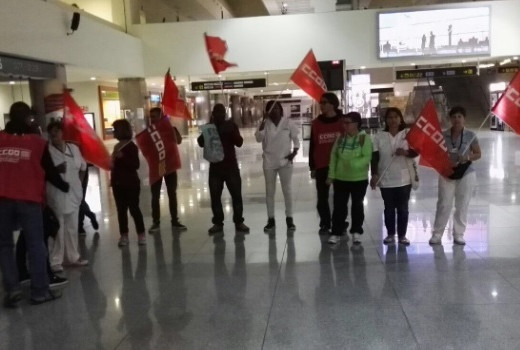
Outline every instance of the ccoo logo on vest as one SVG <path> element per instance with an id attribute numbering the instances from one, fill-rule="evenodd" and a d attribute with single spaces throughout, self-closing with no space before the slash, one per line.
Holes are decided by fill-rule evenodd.
<path id="1" fill-rule="evenodd" d="M 165 162 L 166 158 L 166 151 L 164 143 L 155 125 L 151 125 L 148 129 L 150 133 L 150 136 L 153 142 L 158 153 L 159 169 L 159 175 L 162 176 L 165 174 L 166 170 L 166 166 Z"/>
<path id="2" fill-rule="evenodd" d="M 31 151 L 27 149 L 8 147 L 4 147 L 6 148 L 0 148 L 0 162 L 17 163 L 24 160 L 29 160 L 31 156 Z"/>

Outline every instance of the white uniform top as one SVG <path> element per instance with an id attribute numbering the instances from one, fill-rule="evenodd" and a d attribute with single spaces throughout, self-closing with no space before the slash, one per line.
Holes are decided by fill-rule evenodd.
<path id="1" fill-rule="evenodd" d="M 392 162 L 388 169 L 380 181 L 380 187 L 387 188 L 399 187 L 411 184 L 411 179 L 407 161 L 405 156 L 394 156 L 395 159 L 392 161 L 392 157 L 395 153 L 396 149 L 401 148 L 405 150 L 409 150 L 409 146 L 406 137 L 407 130 L 403 130 L 392 136 L 389 132 L 383 131 L 375 134 L 373 138 L 373 152 L 379 151 L 378 173 L 380 177 L 391 161 Z"/>
<path id="2" fill-rule="evenodd" d="M 292 152 L 291 143 L 293 148 L 300 148 L 300 142 L 298 136 L 298 129 L 295 123 L 287 117 L 282 117 L 277 127 L 270 119 L 266 119 L 264 129 L 260 131 L 258 128 L 255 134 L 257 142 L 262 142 L 263 154 L 263 169 L 277 169 L 285 166 L 289 164 L 289 161 L 284 158 Z"/>
<path id="3" fill-rule="evenodd" d="M 79 208 L 83 197 L 83 193 L 81 181 L 79 175 L 80 170 L 85 172 L 87 167 L 85 162 L 78 147 L 71 143 L 66 143 L 64 153 L 49 143 L 49 151 L 55 167 L 66 162 L 66 172 L 60 175 L 64 181 L 68 183 L 70 187 L 67 193 L 63 192 L 59 189 L 48 182 L 46 184 L 47 204 L 58 214 L 70 214 Z"/>

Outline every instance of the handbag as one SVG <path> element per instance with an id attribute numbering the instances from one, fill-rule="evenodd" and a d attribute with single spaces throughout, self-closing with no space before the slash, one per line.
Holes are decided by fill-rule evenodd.
<path id="1" fill-rule="evenodd" d="M 60 228 L 60 223 L 58 219 L 53 211 L 49 206 L 45 206 L 42 213 L 43 221 L 44 236 L 46 237 L 50 237 L 55 238 Z"/>
<path id="2" fill-rule="evenodd" d="M 464 163 L 460 163 L 455 167 L 453 168 L 453 172 L 448 178 L 452 179 L 453 180 L 457 180 L 462 178 L 469 167 L 472 163 L 471 161 L 468 161 Z"/>
<path id="3" fill-rule="evenodd" d="M 419 179 L 416 162 L 411 158 L 406 158 L 406 161 L 410 175 L 412 188 L 413 190 L 417 190 L 419 187 Z"/>

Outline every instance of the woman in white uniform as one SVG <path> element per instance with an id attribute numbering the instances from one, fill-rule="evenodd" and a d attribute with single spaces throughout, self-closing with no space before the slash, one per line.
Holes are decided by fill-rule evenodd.
<path id="1" fill-rule="evenodd" d="M 377 184 L 380 188 L 384 204 L 384 220 L 387 231 L 387 237 L 383 240 L 383 244 L 394 244 L 396 232 L 399 244 L 409 245 L 411 241 L 406 237 L 409 212 L 408 206 L 412 184 L 418 180 L 415 165 L 412 158 L 417 156 L 416 152 L 410 149 L 406 139 L 406 125 L 402 113 L 398 108 L 389 107 L 385 115 L 385 129 L 374 136 L 371 166 L 371 186 L 374 190 Z"/>
<path id="2" fill-rule="evenodd" d="M 63 192 L 48 182 L 46 183 L 47 202 L 58 218 L 60 223 L 60 228 L 57 235 L 54 239 L 50 239 L 49 249 L 51 269 L 55 272 L 62 272 L 64 264 L 71 266 L 84 266 L 88 264 L 87 260 L 82 259 L 78 251 L 78 219 L 79 209 L 82 199 L 82 191 L 81 178 L 86 170 L 86 163 L 83 158 L 79 149 L 76 145 L 64 141 L 62 135 L 62 127 L 61 122 L 55 121 L 48 125 L 49 140 L 50 140 L 48 148 L 55 166 L 59 169 L 62 179 L 68 183 L 70 187 L 69 192 Z"/>
<path id="3" fill-rule="evenodd" d="M 284 197 L 287 229 L 292 232 L 296 228 L 293 221 L 292 202 L 292 193 L 291 186 L 293 167 L 292 161 L 297 153 L 300 146 L 297 126 L 288 118 L 283 116 L 283 110 L 280 103 L 272 100 L 266 104 L 265 116 L 255 135 L 257 142 L 262 142 L 263 154 L 263 165 L 266 187 L 266 203 L 268 214 L 268 222 L 264 229 L 265 232 L 269 232 L 275 228 L 274 198 L 276 189 L 276 177 L 280 177 L 281 186 Z"/>

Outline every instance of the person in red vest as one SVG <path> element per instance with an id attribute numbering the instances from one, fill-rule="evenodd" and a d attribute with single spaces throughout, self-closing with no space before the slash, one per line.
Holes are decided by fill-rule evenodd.
<path id="1" fill-rule="evenodd" d="M 61 296 L 58 292 L 49 290 L 49 279 L 46 262 L 47 252 L 43 237 L 43 230 L 42 207 L 45 200 L 45 191 L 46 169 L 52 168 L 52 161 L 46 149 L 46 141 L 37 135 L 32 135 L 27 122 L 32 114 L 30 107 L 23 102 L 15 102 L 10 109 L 10 133 L 0 131 L 0 268 L 2 272 L 5 295 L 4 300 L 4 307 L 16 307 L 22 298 L 19 277 L 14 254 L 13 231 L 21 227 L 28 251 L 30 267 L 31 285 L 31 304 L 39 304 L 53 300 Z"/>
<path id="2" fill-rule="evenodd" d="M 340 119 L 342 113 L 339 109 L 339 99 L 334 93 L 328 92 L 323 94 L 320 100 L 320 107 L 322 114 L 312 121 L 309 151 L 309 165 L 311 173 L 311 178 L 315 179 L 316 183 L 317 197 L 317 208 L 320 219 L 320 234 L 328 234 L 331 227 L 331 211 L 329 205 L 329 193 L 330 185 L 326 182 L 328 178 L 330 154 L 336 138 L 343 132 L 343 125 Z"/>
<path id="3" fill-rule="evenodd" d="M 151 234 L 160 230 L 160 207 L 159 203 L 160 193 L 163 181 L 163 178 L 166 185 L 169 202 L 169 208 L 172 228 L 178 231 L 184 231 L 188 228 L 179 221 L 177 209 L 177 198 L 176 194 L 177 186 L 177 172 L 175 171 L 162 177 L 157 181 L 151 185 L 151 190 L 152 198 L 151 202 L 153 223 L 149 230 Z M 150 110 L 150 119 L 151 123 L 155 123 L 164 117 L 160 108 L 156 107 Z M 175 136 L 177 144 L 181 144 L 182 138 L 177 129 L 174 126 Z"/>

